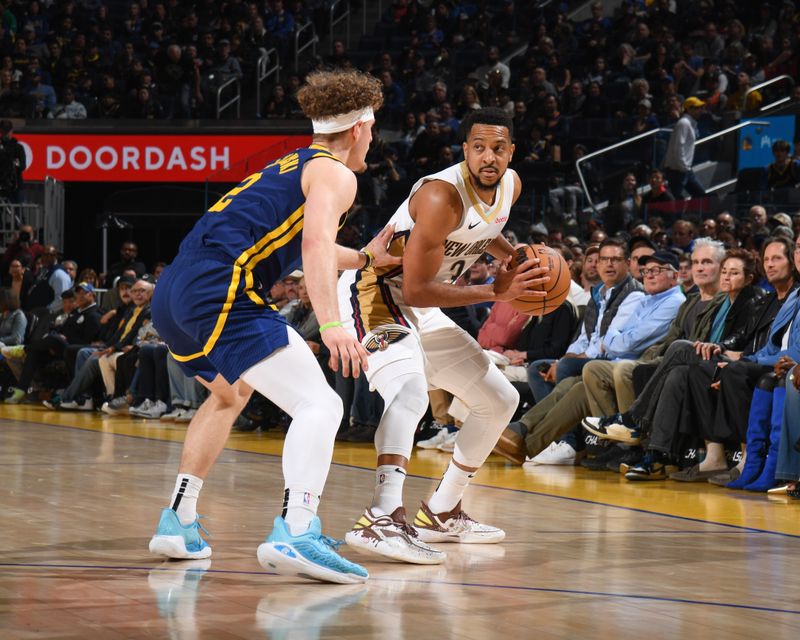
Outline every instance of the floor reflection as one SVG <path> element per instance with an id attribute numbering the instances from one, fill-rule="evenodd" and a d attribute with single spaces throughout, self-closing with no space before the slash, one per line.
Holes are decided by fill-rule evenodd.
<path id="1" fill-rule="evenodd" d="M 165 562 L 149 572 L 147 582 L 156 598 L 159 615 L 166 620 L 171 636 L 183 640 L 194 640 L 200 636 L 197 618 L 195 614 L 196 603 L 202 580 L 211 565 L 211 559 L 203 559 L 174 562 Z"/>

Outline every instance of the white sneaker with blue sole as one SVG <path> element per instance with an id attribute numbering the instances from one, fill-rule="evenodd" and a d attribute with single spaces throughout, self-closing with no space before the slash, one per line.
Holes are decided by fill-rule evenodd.
<path id="1" fill-rule="evenodd" d="M 206 529 L 199 523 L 199 517 L 192 523 L 188 525 L 181 524 L 175 511 L 170 508 L 163 508 L 156 533 L 151 539 L 149 545 L 150 553 L 176 559 L 203 559 L 212 556 L 212 549 L 200 535 L 200 531 L 210 535 Z"/>
<path id="2" fill-rule="evenodd" d="M 295 536 L 291 535 L 282 516 L 277 516 L 274 521 L 274 529 L 265 542 L 258 547 L 257 558 L 262 567 L 282 575 L 292 575 L 327 582 L 346 584 L 364 583 L 368 577 L 368 572 L 361 566 L 351 562 L 339 555 L 336 550 L 342 543 L 321 534 L 321 523 L 318 517 L 314 517 L 305 533 Z"/>

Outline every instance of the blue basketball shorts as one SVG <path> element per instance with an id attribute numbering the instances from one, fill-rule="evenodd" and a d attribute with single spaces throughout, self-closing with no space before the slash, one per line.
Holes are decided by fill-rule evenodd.
<path id="1" fill-rule="evenodd" d="M 152 316 L 155 327 L 186 375 L 199 377 L 210 382 L 219 374 L 232 385 L 243 373 L 278 349 L 288 344 L 288 330 L 286 321 L 273 306 L 267 304 L 256 290 L 252 273 L 234 264 L 234 260 L 220 251 L 205 249 L 180 254 L 174 263 L 165 269 L 156 286 L 151 304 Z"/>

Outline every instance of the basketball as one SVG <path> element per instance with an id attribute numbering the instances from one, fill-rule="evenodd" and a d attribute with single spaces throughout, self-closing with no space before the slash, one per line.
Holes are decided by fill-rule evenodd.
<path id="1" fill-rule="evenodd" d="M 535 316 L 541 316 L 551 313 L 561 306 L 569 294 L 571 283 L 571 276 L 569 268 L 562 255 L 557 251 L 544 245 L 527 245 L 516 249 L 509 268 L 515 268 L 531 258 L 539 258 L 540 266 L 549 268 L 550 281 L 538 286 L 540 290 L 546 292 L 546 297 L 539 297 L 521 296 L 508 302 L 518 311 L 525 314 Z"/>

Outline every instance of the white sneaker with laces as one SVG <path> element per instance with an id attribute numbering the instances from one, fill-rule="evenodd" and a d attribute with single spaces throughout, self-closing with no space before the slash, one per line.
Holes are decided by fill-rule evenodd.
<path id="1" fill-rule="evenodd" d="M 390 515 L 377 513 L 368 507 L 350 531 L 345 536 L 345 541 L 350 546 L 368 553 L 379 555 L 400 561 L 415 564 L 441 564 L 446 559 L 446 554 L 420 541 L 416 530 L 407 523 L 404 507 L 399 507 Z"/>
<path id="2" fill-rule="evenodd" d="M 92 398 L 88 398 L 81 402 L 76 400 L 63 402 L 60 403 L 59 408 L 62 409 L 82 411 L 94 411 L 94 403 Z"/>
<path id="3" fill-rule="evenodd" d="M 168 410 L 166 405 L 162 400 L 158 400 L 150 403 L 149 407 L 145 410 L 140 409 L 136 415 L 148 419 L 159 419 Z"/>
<path id="4" fill-rule="evenodd" d="M 416 442 L 416 447 L 424 449 L 437 449 L 450 435 L 448 428 L 446 426 L 442 426 L 436 434 L 430 438 Z"/>
<path id="5" fill-rule="evenodd" d="M 180 417 L 186 409 L 179 405 L 175 405 L 172 411 L 164 414 L 160 417 L 160 421 L 167 422 L 176 421 L 178 417 Z"/>
<path id="6" fill-rule="evenodd" d="M 449 512 L 434 514 L 425 502 L 421 501 L 420 508 L 415 518 L 413 526 L 417 530 L 420 540 L 429 543 L 455 542 L 469 544 L 490 544 L 497 543 L 503 540 L 506 534 L 502 529 L 481 523 L 468 516 L 461 508 L 461 501 Z"/>
<path id="7" fill-rule="evenodd" d="M 131 406 L 129 409 L 129 414 L 139 417 L 146 417 L 146 413 L 149 411 L 153 404 L 150 399 L 145 399 L 137 406 Z"/>
<path id="8" fill-rule="evenodd" d="M 451 453 L 454 451 L 455 444 L 458 434 L 458 430 L 448 435 L 447 439 L 438 446 L 437 449 L 442 452 Z"/>
<path id="9" fill-rule="evenodd" d="M 114 398 L 110 401 L 103 403 L 101 410 L 105 413 L 112 416 L 127 414 L 128 412 L 128 404 L 125 398 L 121 397 Z"/>
<path id="10" fill-rule="evenodd" d="M 540 465 L 574 465 L 576 460 L 576 450 L 565 441 L 551 443 L 548 447 L 532 459 L 532 463 Z"/>
<path id="11" fill-rule="evenodd" d="M 180 416 L 176 417 L 174 421 L 177 423 L 189 423 L 196 414 L 197 410 L 193 408 L 184 409 Z"/>

